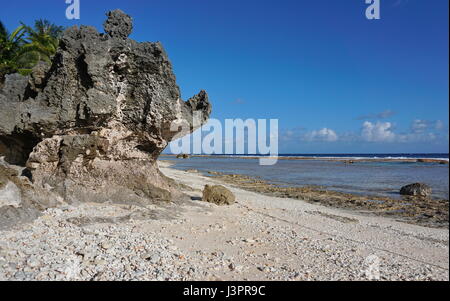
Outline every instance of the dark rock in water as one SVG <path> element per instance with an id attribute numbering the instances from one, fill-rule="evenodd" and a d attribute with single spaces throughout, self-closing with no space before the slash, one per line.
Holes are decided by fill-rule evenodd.
<path id="1" fill-rule="evenodd" d="M 445 164 L 449 164 L 449 162 L 445 160 L 435 159 L 417 159 L 416 162 L 421 163 L 434 163 L 443 164 L 441 165 Z"/>
<path id="2" fill-rule="evenodd" d="M 402 195 L 416 196 L 427 197 L 431 195 L 432 193 L 432 189 L 428 185 L 421 183 L 416 183 L 408 185 L 407 185 L 401 188 L 400 193 Z"/>
<path id="3" fill-rule="evenodd" d="M 139 43 L 128 38 L 132 28 L 132 18 L 119 10 L 107 13 L 108 19 L 104 24 L 105 34 L 99 33 L 93 26 L 69 27 L 62 36 L 59 47 L 51 65 L 43 63 L 37 65 L 30 76 L 25 77 L 17 74 L 8 75 L 0 91 L 0 157 L 4 156 L 8 163 L 26 167 L 35 188 L 52 187 L 52 191 L 63 197 L 67 201 L 88 201 L 169 200 L 177 190 L 174 184 L 159 172 L 156 163 L 157 158 L 170 141 L 191 132 L 206 122 L 212 109 L 206 92 L 202 91 L 187 101 L 182 101 L 169 59 L 161 44 L 149 42 Z"/>
<path id="4" fill-rule="evenodd" d="M 181 159 L 188 159 L 191 157 L 187 154 L 180 154 L 176 156 L 176 158 Z"/>
<path id="5" fill-rule="evenodd" d="M 230 205 L 234 203 L 235 201 L 235 197 L 233 193 L 223 186 L 219 185 L 209 186 L 211 185 L 206 185 L 204 188 L 203 193 L 202 200 L 206 202 L 213 203 L 217 205 Z"/>

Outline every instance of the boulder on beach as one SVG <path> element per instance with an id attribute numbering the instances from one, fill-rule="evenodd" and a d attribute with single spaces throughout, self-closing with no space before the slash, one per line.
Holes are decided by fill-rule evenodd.
<path id="1" fill-rule="evenodd" d="M 431 195 L 432 191 L 431 187 L 425 184 L 421 183 L 413 183 L 415 184 L 410 184 L 405 186 L 400 189 L 400 195 L 416 196 L 427 197 Z"/>
<path id="2" fill-rule="evenodd" d="M 213 203 L 217 205 L 232 205 L 235 201 L 235 197 L 233 193 L 229 190 L 223 186 L 219 185 L 209 186 L 211 185 L 205 185 L 203 192 L 202 200 L 206 202 Z"/>
<path id="3" fill-rule="evenodd" d="M 15 74 L 7 75 L 4 83 L 0 87 L 0 157 L 4 156 L 6 164 L 24 167 L 31 185 L 38 188 L 51 187 L 52 193 L 58 194 L 68 202 L 99 201 L 130 201 L 169 200 L 171 194 L 178 193 L 177 186 L 160 172 L 155 161 L 171 140 L 192 132 L 207 121 L 211 112 L 211 108 L 206 91 L 201 91 L 187 101 L 183 101 L 167 53 L 159 42 L 137 42 L 127 37 L 132 31 L 132 18 L 119 9 L 108 13 L 102 34 L 93 26 L 75 26 L 67 28 L 61 38 L 58 49 L 50 64 L 38 64 L 29 76 Z M 194 120 L 194 116 L 199 116 L 200 120 Z"/>

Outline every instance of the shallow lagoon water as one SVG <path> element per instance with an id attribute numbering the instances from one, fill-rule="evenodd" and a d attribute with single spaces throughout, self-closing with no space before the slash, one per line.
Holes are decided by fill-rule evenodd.
<path id="1" fill-rule="evenodd" d="M 399 191 L 402 186 L 417 182 L 425 183 L 431 186 L 433 190 L 433 198 L 449 199 L 449 166 L 436 163 L 386 162 L 356 162 L 352 164 L 346 164 L 342 162 L 322 160 L 279 160 L 274 166 L 260 166 L 257 159 L 248 159 L 224 157 L 193 157 L 187 160 L 166 156 L 161 156 L 162 160 L 166 159 L 175 161 L 174 168 L 182 170 L 195 169 L 201 172 L 215 171 L 230 174 L 240 174 L 259 178 L 275 184 L 290 186 L 305 186 L 310 185 L 321 186 L 327 189 L 343 192 L 367 195 L 386 196 L 393 198 L 400 198 Z"/>

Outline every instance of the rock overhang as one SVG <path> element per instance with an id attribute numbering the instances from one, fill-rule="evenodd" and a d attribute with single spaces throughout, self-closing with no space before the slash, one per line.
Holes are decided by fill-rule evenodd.
<path id="1" fill-rule="evenodd" d="M 9 163 L 24 165 L 29 169 L 34 185 L 49 187 L 70 201 L 121 199 L 136 195 L 141 198 L 168 199 L 168 195 L 176 190 L 172 182 L 160 173 L 155 162 L 160 153 L 177 134 L 187 134 L 206 122 L 211 112 L 211 106 L 207 93 L 203 90 L 185 102 L 181 100 L 172 65 L 161 43 L 146 42 L 140 43 L 128 38 L 133 28 L 132 18 L 120 10 L 107 12 L 107 19 L 104 24 L 105 33 L 100 33 L 92 26 L 71 27 L 65 30 L 51 65 L 42 62 L 35 66 L 30 76 L 8 75 L 0 91 L 0 153 Z M 172 124 L 187 124 L 189 128 L 176 128 Z M 197 112 L 201 119 L 195 123 L 194 118 Z"/>

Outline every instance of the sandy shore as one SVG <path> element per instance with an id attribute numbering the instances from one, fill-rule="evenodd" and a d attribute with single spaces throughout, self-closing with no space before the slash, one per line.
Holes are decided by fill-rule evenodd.
<path id="1" fill-rule="evenodd" d="M 251 191 L 273 197 L 278 197 L 294 199 L 319 205 L 347 210 L 354 210 L 361 213 L 390 217 L 395 220 L 433 228 L 444 228 L 448 229 L 449 223 L 449 203 L 448 199 L 425 198 L 420 198 L 409 196 L 401 196 L 401 199 L 381 196 L 345 193 L 316 186 L 294 186 L 278 185 L 264 180 L 258 177 L 254 177 L 238 174 L 231 174 L 213 171 L 210 171 L 206 174 L 221 181 L 246 190 Z"/>
<path id="2" fill-rule="evenodd" d="M 161 171 L 178 182 L 186 185 L 184 192 L 192 199 L 169 204 L 138 205 L 103 203 L 88 203 L 47 210 L 44 215 L 33 222 L 7 231 L 0 232 L 0 280 L 126 280 L 130 279 L 139 280 L 366 280 L 373 277 L 383 280 L 449 280 L 448 229 L 436 229 L 398 222 L 385 217 L 361 215 L 354 212 L 331 208 L 292 199 L 272 197 L 243 190 L 224 183 L 236 195 L 237 203 L 231 206 L 221 207 L 201 201 L 201 190 L 205 184 L 222 184 L 220 180 L 169 168 L 167 162 L 160 161 Z"/>

